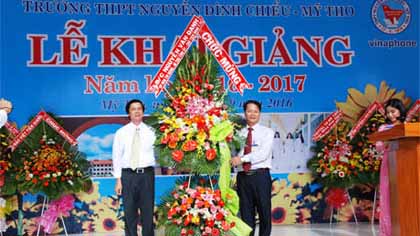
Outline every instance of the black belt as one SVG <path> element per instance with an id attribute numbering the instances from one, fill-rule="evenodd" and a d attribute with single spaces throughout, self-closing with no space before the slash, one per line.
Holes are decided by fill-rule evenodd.
<path id="1" fill-rule="evenodd" d="M 139 168 L 134 169 L 128 168 L 122 168 L 122 172 L 123 171 L 131 172 L 139 174 L 140 173 L 144 173 L 150 171 L 154 171 L 154 167 L 150 166 L 149 167 Z"/>
<path id="2" fill-rule="evenodd" d="M 238 172 L 241 174 L 248 175 L 254 175 L 258 173 L 264 173 L 269 171 L 271 169 L 267 168 L 259 168 L 257 169 L 252 169 L 248 171 L 242 171 Z"/>

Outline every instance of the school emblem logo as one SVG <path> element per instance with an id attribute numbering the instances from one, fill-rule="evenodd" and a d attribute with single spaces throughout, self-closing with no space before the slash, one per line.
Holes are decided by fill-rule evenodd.
<path id="1" fill-rule="evenodd" d="M 372 8 L 371 14 L 373 22 L 378 29 L 385 33 L 390 34 L 397 34 L 405 30 L 409 24 L 411 16 L 410 9 L 407 3 L 403 0 L 376 0 Z"/>

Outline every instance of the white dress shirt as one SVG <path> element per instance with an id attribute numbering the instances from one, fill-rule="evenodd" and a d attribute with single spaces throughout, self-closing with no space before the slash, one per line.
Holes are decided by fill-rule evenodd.
<path id="1" fill-rule="evenodd" d="M 8 116 L 6 111 L 2 109 L 0 109 L 0 128 L 4 126 L 8 120 Z"/>
<path id="2" fill-rule="evenodd" d="M 267 127 L 263 126 L 258 123 L 251 128 L 253 128 L 252 135 L 252 149 L 250 153 L 244 155 L 244 148 L 238 153 L 241 158 L 242 162 L 251 162 L 251 170 L 255 169 L 264 168 L 270 168 L 271 170 L 272 164 L 271 166 L 272 155 L 274 136 L 274 131 Z M 249 125 L 240 131 L 239 135 L 245 139 L 246 139 L 248 132 Z M 238 166 L 238 171 L 242 171 L 242 165 Z"/>
<path id="3" fill-rule="evenodd" d="M 150 167 L 155 165 L 154 144 L 156 137 L 153 129 L 147 125 L 142 122 L 138 127 L 131 122 L 117 130 L 114 139 L 113 143 L 112 156 L 113 161 L 114 177 L 119 178 L 121 177 L 122 168 L 130 168 L 130 162 L 132 147 L 133 139 L 137 129 L 139 129 L 140 135 L 140 149 L 138 162 L 138 168 Z"/>

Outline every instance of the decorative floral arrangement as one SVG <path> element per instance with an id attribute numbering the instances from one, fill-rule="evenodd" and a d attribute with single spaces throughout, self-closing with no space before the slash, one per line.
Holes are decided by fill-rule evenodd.
<path id="1" fill-rule="evenodd" d="M 375 144 L 369 141 L 367 136 L 377 131 L 381 125 L 385 123 L 385 117 L 381 114 L 379 110 L 372 114 L 371 116 L 350 141 L 347 136 L 352 126 L 357 124 L 362 115 L 366 112 L 373 103 L 377 102 L 383 105 L 391 98 L 397 98 L 401 100 L 406 107 L 410 104 L 411 99 L 405 96 L 405 92 L 389 87 L 383 80 L 378 88 L 370 84 L 366 85 L 364 93 L 351 87 L 348 91 L 347 102 L 336 102 L 337 108 L 343 112 L 343 120 L 339 122 L 336 128 L 337 132 L 328 134 L 313 147 L 314 155 L 308 162 L 308 166 L 316 180 L 322 183 L 327 187 L 349 187 L 355 184 L 377 184 L 379 181 L 379 172 L 382 159 L 382 153 L 376 149 Z M 328 158 L 328 153 L 336 148 L 343 151 L 343 147 L 338 147 L 342 144 L 349 145 L 350 152 L 347 152 L 347 157 L 340 160 L 347 160 L 343 163 L 333 162 Z M 337 168 L 342 168 L 344 173 L 337 171 Z M 340 174 L 337 179 L 336 173 Z"/>
<path id="2" fill-rule="evenodd" d="M 225 121 L 231 120 L 235 129 L 241 128 L 237 124 L 238 118 L 229 114 L 229 108 L 226 104 L 225 99 L 226 94 L 222 87 L 221 80 L 217 77 L 218 67 L 212 55 L 199 52 L 195 47 L 192 50 L 187 53 L 177 69 L 175 80 L 166 94 L 166 97 L 163 102 L 164 104 L 157 112 L 153 114 L 151 124 L 158 131 L 157 138 L 155 145 L 159 156 L 159 161 L 162 166 L 175 166 L 178 170 L 203 174 L 214 174 L 220 165 L 220 161 L 218 157 L 217 143 L 210 140 L 210 132 L 211 128 Z M 239 138 L 232 133 L 226 139 L 227 142 L 234 145 L 239 149 Z"/>
<path id="3" fill-rule="evenodd" d="M 55 130 L 42 121 L 25 139 L 12 153 L 7 154 L 11 156 L 10 161 L 10 168 L 6 175 L 6 184 L 2 189 L 2 193 L 9 195 L 15 194 L 17 192 L 23 193 L 27 192 L 34 193 L 42 193 L 52 199 L 56 199 L 66 194 L 72 193 L 76 193 L 83 190 L 89 189 L 91 182 L 89 175 L 87 173 L 89 163 L 83 154 L 77 150 L 77 146 L 72 146 L 65 141 Z M 51 113 L 50 117 L 54 117 Z"/>
<path id="4" fill-rule="evenodd" d="M 315 154 L 308 162 L 308 167 L 312 172 L 316 179 L 325 186 L 332 187 L 347 187 L 353 184 L 355 176 L 357 176 L 357 164 L 358 162 L 353 155 L 352 150 L 353 148 L 350 144 L 346 135 L 350 129 L 349 123 L 342 121 L 340 121 L 334 131 L 333 131 L 317 142 L 313 150 Z"/>
<path id="5" fill-rule="evenodd" d="M 376 150 L 375 145 L 368 140 L 367 135 L 377 131 L 378 127 L 384 123 L 384 117 L 379 113 L 375 113 L 360 130 L 356 136 L 351 140 L 346 136 L 351 128 L 349 122 L 340 121 L 337 126 L 335 134 L 334 131 L 317 142 L 313 150 L 315 154 L 308 162 L 308 167 L 312 172 L 316 179 L 325 186 L 330 187 L 341 187 L 346 188 L 358 183 L 369 183 L 374 184 L 378 182 L 379 178 L 379 171 L 382 158 L 382 154 Z"/>
<path id="6" fill-rule="evenodd" d="M 193 185 L 178 184 L 170 197 L 164 200 L 165 204 L 160 206 L 158 211 L 162 212 L 160 219 L 165 227 L 165 235 L 247 235 L 252 229 L 236 216 L 239 209 L 239 199 L 236 193 L 230 186 L 230 148 L 240 149 L 241 138 L 235 136 L 235 129 L 240 129 L 239 118 L 229 114 L 230 109 L 226 104 L 226 93 L 223 89 L 221 80 L 217 76 L 218 66 L 210 53 L 200 52 L 197 48 L 193 48 L 184 57 L 176 71 L 176 77 L 169 90 L 165 90 L 166 94 L 163 105 L 150 119 L 150 124 L 158 131 L 155 146 L 161 166 L 175 167 L 178 171 L 182 171 L 190 173 L 210 175 L 219 174 L 218 189 L 200 186 L 189 187 Z M 190 175 L 188 182 L 194 181 L 199 177 Z"/>
<path id="7" fill-rule="evenodd" d="M 357 183 L 367 184 L 365 183 L 375 184 L 379 183 L 379 172 L 382 159 L 383 153 L 376 150 L 375 143 L 370 142 L 367 136 L 377 131 L 380 126 L 385 123 L 385 119 L 383 115 L 379 113 L 375 113 L 366 123 L 360 130 L 356 136 L 352 139 L 351 143 L 353 147 L 353 155 L 357 162 Z"/>
<path id="8" fill-rule="evenodd" d="M 0 129 L 0 188 L 2 188 L 7 181 L 5 181 L 8 172 L 11 168 L 12 167 L 10 150 L 8 150 L 9 142 L 9 137 L 8 133 L 4 127 Z"/>
<path id="9" fill-rule="evenodd" d="M 84 188 L 83 183 L 89 178 L 83 171 L 87 164 L 87 163 L 83 156 L 78 152 L 74 150 L 66 150 L 63 146 L 58 144 L 53 139 L 47 140 L 45 136 L 40 141 L 41 147 L 32 153 L 33 154 L 23 161 L 23 166 L 17 170 L 16 178 L 20 183 L 18 188 L 33 193 L 41 192 L 54 199 L 60 197 L 62 194 L 78 192 Z"/>
<path id="10" fill-rule="evenodd" d="M 205 236 L 220 235 L 231 235 L 230 230 L 235 226 L 235 222 L 228 223 L 227 219 L 229 212 L 225 207 L 225 203 L 222 199 L 221 192 L 220 190 L 216 190 L 204 184 L 205 180 L 201 177 L 197 183 L 189 183 L 184 177 L 183 182 L 179 181 L 175 188 L 164 200 L 164 202 L 160 208 L 160 224 L 166 227 L 165 235 L 179 235 L 186 236 L 201 235 Z M 194 187 L 190 187 L 190 184 L 195 185 Z"/>

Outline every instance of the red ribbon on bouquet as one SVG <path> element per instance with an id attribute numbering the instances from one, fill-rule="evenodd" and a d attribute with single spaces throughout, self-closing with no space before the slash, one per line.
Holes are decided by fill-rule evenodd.
<path id="1" fill-rule="evenodd" d="M 14 151 L 20 143 L 24 141 L 30 134 L 41 122 L 42 121 L 44 121 L 60 135 L 72 145 L 76 145 L 77 144 L 77 140 L 69 133 L 62 127 L 50 116 L 44 111 L 40 111 L 30 122 L 20 133 L 18 133 L 11 143 L 9 147 Z"/>
<path id="2" fill-rule="evenodd" d="M 154 92 L 156 98 L 163 91 L 165 90 L 165 87 L 173 73 L 192 44 L 194 40 L 198 37 L 201 39 L 213 55 L 229 78 L 230 79 L 229 83 L 234 85 L 238 92 L 243 96 L 244 89 L 252 89 L 252 85 L 247 81 L 228 53 L 218 41 L 202 17 L 198 16 L 193 16 L 191 20 L 169 53 L 166 59 L 150 83 L 148 87 L 149 90 Z"/>
<path id="3" fill-rule="evenodd" d="M 407 111 L 406 121 L 409 122 L 410 122 L 413 117 L 417 115 L 419 115 L 420 111 L 420 99 L 418 99 L 412 106 L 408 112 Z"/>

